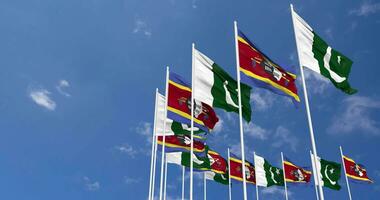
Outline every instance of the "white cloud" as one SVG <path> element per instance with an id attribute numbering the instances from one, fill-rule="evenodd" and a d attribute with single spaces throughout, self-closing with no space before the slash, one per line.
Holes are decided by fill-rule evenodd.
<path id="1" fill-rule="evenodd" d="M 332 27 L 331 29 L 331 27 L 326 29 L 325 28 L 324 32 L 327 36 L 329 39 L 333 39 Z"/>
<path id="2" fill-rule="evenodd" d="M 141 182 L 141 178 L 137 178 L 125 177 L 124 180 L 125 183 L 128 184 L 133 184 L 140 183 Z"/>
<path id="3" fill-rule="evenodd" d="M 267 91 L 261 90 L 257 90 L 252 93 L 251 94 L 250 99 L 251 97 L 251 102 L 253 102 L 253 110 L 256 110 L 261 111 L 266 110 L 272 106 L 275 98 L 272 96 L 270 96 L 274 94 L 269 94 L 269 92 Z"/>
<path id="4" fill-rule="evenodd" d="M 151 31 L 148 27 L 147 23 L 144 21 L 140 19 L 136 19 L 135 21 L 135 25 L 133 31 L 131 31 L 135 34 L 141 33 L 142 34 L 146 36 L 146 37 L 150 37 L 152 36 L 152 32 Z"/>
<path id="5" fill-rule="evenodd" d="M 138 151 L 134 149 L 131 145 L 127 144 L 122 144 L 124 145 L 116 146 L 115 145 L 115 149 L 119 151 L 120 153 L 127 154 L 129 157 L 134 158 L 135 156 L 138 152 Z"/>
<path id="6" fill-rule="evenodd" d="M 355 9 L 349 11 L 349 14 L 353 14 L 359 16 L 367 16 L 371 14 L 374 14 L 380 11 L 380 3 L 373 3 L 370 1 L 363 1 L 360 6 L 359 8 Z"/>
<path id="7" fill-rule="evenodd" d="M 261 191 L 262 194 L 267 195 L 274 195 L 276 194 L 281 195 L 285 195 L 285 192 L 283 188 L 275 187 L 266 187 L 268 188 L 263 188 Z M 291 196 L 292 194 L 288 189 L 288 196 Z"/>
<path id="8" fill-rule="evenodd" d="M 192 0 L 192 8 L 195 9 L 198 7 L 197 4 L 197 0 Z"/>
<path id="9" fill-rule="evenodd" d="M 213 130 L 213 133 L 217 133 L 216 134 L 221 132 L 223 129 L 224 120 L 219 117 L 219 121 L 218 122 L 215 126 Z"/>
<path id="10" fill-rule="evenodd" d="M 96 191 L 100 189 L 100 183 L 98 181 L 94 181 L 90 180 L 90 177 L 89 179 L 86 175 L 84 178 L 83 176 L 83 180 L 85 185 L 85 189 L 89 191 Z"/>
<path id="11" fill-rule="evenodd" d="M 146 137 L 146 139 L 149 145 L 150 143 L 151 145 L 152 140 L 152 136 L 153 132 L 152 124 L 148 122 L 141 122 L 136 128 L 135 130 L 136 132 L 144 137 Z"/>
<path id="12" fill-rule="evenodd" d="M 68 93 L 64 91 L 64 89 L 70 87 L 70 85 L 68 81 L 66 80 L 60 80 L 57 86 L 56 87 L 57 91 L 62 95 L 68 97 L 72 96 Z"/>
<path id="13" fill-rule="evenodd" d="M 380 100 L 375 100 L 368 97 L 360 96 L 351 96 L 347 98 L 343 101 L 344 109 L 337 110 L 337 112 L 333 118 L 332 123 L 328 129 L 328 132 L 332 134 L 339 134 L 350 133 L 356 130 L 362 133 L 364 132 L 369 133 L 373 135 L 380 135 L 379 123 L 371 117 L 372 112 L 371 111 L 380 109 Z"/>
<path id="14" fill-rule="evenodd" d="M 244 133 L 251 137 L 262 140 L 266 140 L 268 137 L 270 133 L 269 131 L 255 124 L 250 122 L 251 123 L 245 123 L 244 121 Z"/>
<path id="15" fill-rule="evenodd" d="M 30 98 L 38 105 L 43 107 L 51 111 L 54 111 L 56 107 L 56 103 L 49 97 L 50 93 L 48 90 L 44 89 L 31 89 L 29 93 Z"/>
<path id="16" fill-rule="evenodd" d="M 295 152 L 298 144 L 299 142 L 298 138 L 291 134 L 291 132 L 286 128 L 282 126 L 278 126 L 276 130 L 274 136 L 274 141 L 272 144 L 272 146 L 277 148 L 285 146 L 289 146 L 291 149 L 291 150 Z"/>

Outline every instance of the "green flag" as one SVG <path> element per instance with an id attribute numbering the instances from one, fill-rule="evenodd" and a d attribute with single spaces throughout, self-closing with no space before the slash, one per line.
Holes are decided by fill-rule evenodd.
<path id="1" fill-rule="evenodd" d="M 339 89 L 348 94 L 353 94 L 357 92 L 357 90 L 351 87 L 348 81 L 349 74 L 351 70 L 352 62 L 349 58 L 334 49 L 328 44 L 318 35 L 312 29 L 298 14 L 293 11 L 292 13 L 297 45 L 298 46 L 299 58 L 301 66 L 307 67 L 315 72 L 320 74 L 327 78 Z"/>
<path id="2" fill-rule="evenodd" d="M 334 190 L 340 190 L 341 187 L 338 182 L 341 176 L 341 164 L 332 161 L 328 161 L 317 157 L 317 162 L 316 166 L 318 170 L 320 178 L 321 178 L 320 182 L 322 186 L 327 187 Z M 312 156 L 312 161 L 314 164 L 313 154 Z"/>
<path id="3" fill-rule="evenodd" d="M 258 186 L 269 187 L 274 185 L 283 186 L 284 186 L 284 181 L 283 170 L 279 168 L 273 166 L 266 160 L 262 157 L 255 155 L 254 157 L 256 176 L 256 183 Z"/>
<path id="4" fill-rule="evenodd" d="M 229 181 L 228 173 L 222 174 L 216 173 L 212 171 L 208 171 L 204 172 L 206 173 L 206 179 L 215 181 L 216 182 L 226 185 L 228 185 Z"/>
<path id="5" fill-rule="evenodd" d="M 232 78 L 232 77 L 213 61 L 202 53 L 195 49 L 194 52 L 194 66 L 195 70 L 194 83 L 194 98 L 207 104 L 213 107 L 221 108 L 229 112 L 239 112 L 238 102 L 238 98 L 237 81 Z M 241 83 L 241 90 L 242 114 L 244 119 L 248 122 L 251 120 L 250 91 L 252 89 L 247 85 Z"/>

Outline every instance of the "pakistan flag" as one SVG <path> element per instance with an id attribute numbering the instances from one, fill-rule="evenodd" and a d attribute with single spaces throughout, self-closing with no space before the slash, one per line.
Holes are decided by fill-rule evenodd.
<path id="1" fill-rule="evenodd" d="M 190 161 L 191 157 L 190 156 L 190 152 L 174 152 L 172 153 L 166 153 L 166 161 L 169 163 L 175 164 L 187 167 L 190 167 Z M 210 170 L 210 162 L 208 157 L 206 156 L 204 156 L 204 157 L 193 154 L 193 166 L 194 170 L 205 171 L 206 171 Z"/>
<path id="2" fill-rule="evenodd" d="M 318 35 L 314 31 L 296 12 L 292 11 L 293 20 L 300 63 L 300 65 L 309 68 L 315 72 L 320 74 L 327 78 L 339 89 L 348 94 L 353 94 L 357 92 L 357 90 L 351 87 L 348 81 L 348 77 L 350 73 L 352 64 L 353 63 L 350 59 L 333 48 L 328 44 Z"/>
<path id="3" fill-rule="evenodd" d="M 209 58 L 194 48 L 194 66 L 195 70 L 194 83 L 194 98 L 207 104 L 211 106 L 223 109 L 229 112 L 239 112 L 238 93 L 237 82 L 226 72 L 213 61 Z M 252 89 L 247 85 L 241 83 L 241 91 L 242 113 L 244 119 L 248 122 L 251 120 L 250 91 Z"/>
<path id="4" fill-rule="evenodd" d="M 320 179 L 320 183 L 322 186 L 327 187 L 334 190 L 340 190 L 341 187 L 338 182 L 341 176 L 341 164 L 332 161 L 328 161 L 317 157 L 317 162 L 316 166 L 319 173 Z M 314 164 L 314 160 L 312 156 L 312 160 Z"/>
<path id="5" fill-rule="evenodd" d="M 283 170 L 279 168 L 273 166 L 267 161 L 262 157 L 255 155 L 254 156 L 255 167 L 256 173 L 256 183 L 258 186 L 269 187 L 275 185 L 280 186 L 284 186 L 284 179 Z"/>
<path id="6" fill-rule="evenodd" d="M 226 185 L 228 185 L 229 181 L 228 173 L 220 174 L 221 173 L 216 173 L 212 171 L 207 171 L 205 172 L 206 178 L 206 179 L 215 181 L 216 182 Z"/>

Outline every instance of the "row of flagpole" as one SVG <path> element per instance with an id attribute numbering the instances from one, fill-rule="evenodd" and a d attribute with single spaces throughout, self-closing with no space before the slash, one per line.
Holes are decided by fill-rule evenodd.
<path id="1" fill-rule="evenodd" d="M 303 89 L 307 117 L 312 149 L 312 158 L 314 161 L 312 165 L 315 183 L 317 199 L 324 200 L 323 188 L 321 184 L 321 177 L 317 175 L 319 173 L 316 165 L 318 156 L 314 134 L 312 119 L 308 98 L 307 88 L 302 65 L 299 64 Z M 238 40 L 238 30 L 237 23 L 235 20 L 234 23 L 235 51 L 236 57 L 236 65 L 238 93 L 239 121 L 240 138 L 243 181 L 243 199 L 247 200 L 247 193 L 245 161 L 244 136 L 242 110 L 241 90 L 240 83 L 240 72 Z M 156 120 L 157 116 L 155 111 L 154 122 L 154 131 L 152 139 L 152 148 L 150 180 L 149 181 L 149 199 L 154 199 L 155 177 L 156 169 L 157 147 Z M 159 200 L 166 200 L 166 183 L 167 165 L 165 155 L 165 136 L 166 124 L 164 120 L 163 127 L 164 134 L 163 135 L 162 146 L 160 179 Z M 193 200 L 193 156 L 190 156 L 190 175 L 189 192 L 190 200 Z M 164 119 L 167 117 L 167 103 L 169 79 L 169 67 L 167 67 L 166 72 L 165 98 Z M 194 64 L 194 55 L 195 45 L 193 42 L 192 47 L 192 93 L 194 94 L 194 79 L 195 75 Z M 191 142 L 190 155 L 193 155 L 194 149 L 193 142 L 194 116 L 191 114 Z M 184 199 L 184 195 L 185 189 L 184 185 L 185 171 L 184 166 L 182 169 L 182 199 Z M 295 31 L 294 15 L 293 4 L 290 5 L 294 29 Z M 352 199 L 347 176 L 345 173 L 346 178 L 346 182 L 350 200 Z M 191 112 L 194 113 L 194 95 L 191 96 Z M 204 175 L 204 197 L 206 200 L 206 178 Z M 231 181 L 229 181 L 229 199 L 232 200 L 231 187 Z M 300 59 L 299 44 L 295 38 L 297 48 L 298 59 Z M 286 181 L 285 179 L 285 193 L 286 199 L 288 199 Z M 256 197 L 258 200 L 258 188 L 256 183 Z M 296 39 L 297 37 L 297 32 L 293 31 Z M 156 104 L 157 102 L 157 95 L 158 91 L 156 88 Z M 340 147 L 342 159 L 343 162 L 343 153 Z M 230 153 L 228 148 L 228 157 L 230 157 Z M 281 157 L 283 162 L 283 156 L 281 152 Z M 346 174 L 346 170 L 344 166 L 344 171 Z"/>

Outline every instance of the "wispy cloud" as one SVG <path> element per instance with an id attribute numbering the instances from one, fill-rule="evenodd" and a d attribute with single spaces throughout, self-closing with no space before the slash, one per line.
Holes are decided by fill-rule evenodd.
<path id="1" fill-rule="evenodd" d="M 333 118 L 332 122 L 329 128 L 328 127 L 328 132 L 332 134 L 341 134 L 350 133 L 356 130 L 362 132 L 369 133 L 373 135 L 380 135 L 379 122 L 371 117 L 371 114 L 375 114 L 374 110 L 380 109 L 380 100 L 375 100 L 371 98 L 363 96 L 350 96 L 343 101 L 343 109 L 341 108 L 336 114 Z"/>
<path id="2" fill-rule="evenodd" d="M 85 176 L 84 175 L 83 180 L 85 185 L 85 189 L 89 191 L 96 191 L 100 189 L 100 183 L 97 181 L 92 181 L 89 177 Z"/>
<path id="3" fill-rule="evenodd" d="M 64 88 L 69 88 L 70 86 L 69 82 L 66 80 L 60 80 L 57 86 L 56 87 L 57 91 L 62 95 L 68 97 L 72 96 L 68 93 L 64 91 L 66 89 Z"/>
<path id="4" fill-rule="evenodd" d="M 374 14 L 380 11 L 380 3 L 373 3 L 370 1 L 363 1 L 359 7 L 360 8 L 353 9 L 349 11 L 349 14 L 353 14 L 359 16 L 367 16 L 371 14 Z"/>
<path id="5" fill-rule="evenodd" d="M 51 99 L 50 94 L 51 94 L 48 90 L 41 88 L 39 89 L 30 89 L 29 93 L 29 97 L 38 105 L 43 107 L 51 111 L 54 111 L 56 108 L 56 103 Z"/>
<path id="6" fill-rule="evenodd" d="M 140 178 L 125 177 L 124 180 L 125 183 L 128 184 L 135 184 L 140 183 L 142 179 Z"/>
<path id="7" fill-rule="evenodd" d="M 219 117 L 219 121 L 218 122 L 215 126 L 213 130 L 213 133 L 218 133 L 222 131 L 223 130 L 224 120 L 223 119 Z"/>
<path id="8" fill-rule="evenodd" d="M 244 123 L 244 129 L 246 134 L 251 137 L 256 139 L 265 140 L 269 137 L 267 136 L 271 133 L 269 131 L 255 124 L 250 122 L 251 123 Z"/>
<path id="9" fill-rule="evenodd" d="M 274 136 L 274 141 L 272 144 L 272 146 L 277 148 L 285 146 L 286 147 L 290 147 L 292 151 L 296 152 L 297 146 L 299 142 L 298 138 L 292 134 L 291 134 L 290 130 L 282 126 L 278 126 L 276 130 Z"/>
<path id="10" fill-rule="evenodd" d="M 124 145 L 115 146 L 114 148 L 121 153 L 125 154 L 132 158 L 135 158 L 135 155 L 138 154 L 138 151 L 132 146 L 128 144 L 122 144 Z"/>
<path id="11" fill-rule="evenodd" d="M 149 145 L 150 143 L 151 145 L 152 140 L 152 136 L 153 132 L 152 124 L 148 122 L 140 122 L 138 126 L 136 127 L 135 131 L 139 134 L 146 138 L 146 139 Z"/>
<path id="12" fill-rule="evenodd" d="M 326 90 L 330 87 L 331 84 L 329 80 L 321 75 L 314 72 L 308 69 L 307 69 L 305 70 L 304 71 L 305 79 L 307 79 L 307 85 L 308 91 L 311 91 L 311 93 L 316 94 L 326 94 Z M 301 80 L 300 78 L 299 80 Z M 299 85 L 301 85 L 300 83 Z"/>
<path id="13" fill-rule="evenodd" d="M 197 0 L 192 0 L 192 8 L 195 9 L 198 7 L 197 4 Z"/>
<path id="14" fill-rule="evenodd" d="M 326 29 L 325 28 L 324 32 L 326 36 L 330 39 L 333 39 L 333 32 L 331 27 Z"/>
<path id="15" fill-rule="evenodd" d="M 265 195 L 285 195 L 285 192 L 283 188 L 275 187 L 266 187 L 268 188 L 263 188 L 261 191 L 262 194 Z M 292 194 L 288 189 L 288 196 L 291 196 Z"/>
<path id="16" fill-rule="evenodd" d="M 255 110 L 262 111 L 266 110 L 272 106 L 275 98 L 273 98 L 273 94 L 269 94 L 269 92 L 267 91 L 261 90 L 257 90 L 251 94 L 251 101 L 253 105 L 253 109 Z"/>
<path id="17" fill-rule="evenodd" d="M 141 19 L 136 19 L 135 22 L 135 24 L 132 32 L 135 34 L 142 34 L 147 37 L 151 37 L 152 35 L 152 33 L 148 26 L 146 22 Z"/>

